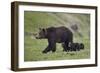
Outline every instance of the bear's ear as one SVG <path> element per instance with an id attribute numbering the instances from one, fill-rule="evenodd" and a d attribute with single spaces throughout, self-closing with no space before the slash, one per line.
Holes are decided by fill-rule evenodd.
<path id="1" fill-rule="evenodd" d="M 47 30 L 43 28 L 44 29 L 42 29 L 44 33 L 45 31 Z"/>
<path id="2" fill-rule="evenodd" d="M 42 30 L 45 34 L 46 36 L 47 34 L 47 30 L 46 29 L 42 29 Z"/>
<path id="3" fill-rule="evenodd" d="M 39 28 L 39 30 L 42 30 L 42 28 Z"/>

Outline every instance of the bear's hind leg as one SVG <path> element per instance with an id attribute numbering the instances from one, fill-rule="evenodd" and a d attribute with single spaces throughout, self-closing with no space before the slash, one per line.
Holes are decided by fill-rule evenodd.
<path id="1" fill-rule="evenodd" d="M 69 52 L 70 51 L 70 47 L 68 47 L 68 43 L 64 43 L 62 44 L 63 50 L 64 51 Z"/>

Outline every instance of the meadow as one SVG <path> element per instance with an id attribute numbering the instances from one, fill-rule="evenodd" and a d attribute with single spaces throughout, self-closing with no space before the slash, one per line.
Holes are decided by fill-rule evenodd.
<path id="1" fill-rule="evenodd" d="M 33 36 L 24 34 L 24 61 L 38 61 L 55 60 L 62 60 L 79 59 L 85 59 L 90 58 L 90 15 L 88 14 L 71 13 L 60 13 L 54 12 L 56 13 L 50 12 L 52 13 L 48 12 L 39 12 L 25 11 L 24 14 L 24 33 L 35 33 L 39 32 L 39 28 L 47 28 L 52 26 L 55 27 L 64 26 L 72 30 L 74 36 L 74 40 L 73 40 L 74 42 L 83 43 L 85 47 L 84 50 L 73 52 L 63 52 L 63 48 L 62 48 L 61 44 L 57 43 L 56 46 L 57 46 L 56 48 L 56 52 L 54 53 L 50 52 L 46 54 L 43 54 L 42 51 L 46 48 L 48 44 L 47 39 L 34 39 L 30 38 Z M 71 29 L 71 26 L 75 24 L 77 24 L 78 28 L 78 30 L 74 31 L 76 30 Z M 81 33 L 81 37 L 80 35 Z"/>

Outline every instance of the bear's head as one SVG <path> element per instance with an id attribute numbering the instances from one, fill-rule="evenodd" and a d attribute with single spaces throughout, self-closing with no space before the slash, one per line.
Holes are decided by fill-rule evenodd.
<path id="1" fill-rule="evenodd" d="M 80 43 L 80 49 L 84 49 L 84 44 L 82 43 Z"/>
<path id="2" fill-rule="evenodd" d="M 48 29 L 40 28 L 39 27 L 39 31 L 36 36 L 36 39 L 45 39 L 46 38 L 47 30 Z"/>

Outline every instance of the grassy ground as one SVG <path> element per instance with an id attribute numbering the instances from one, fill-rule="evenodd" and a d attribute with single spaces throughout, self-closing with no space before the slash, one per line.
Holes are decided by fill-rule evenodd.
<path id="1" fill-rule="evenodd" d="M 78 24 L 80 34 L 81 33 L 82 33 L 82 37 L 81 37 L 75 32 L 73 32 L 74 36 L 74 42 L 79 42 L 80 44 L 80 42 L 84 43 L 85 47 L 85 49 L 78 52 L 65 52 L 61 51 L 64 49 L 61 46 L 61 44 L 56 43 L 57 47 L 57 51 L 54 53 L 48 52 L 50 53 L 44 54 L 41 52 L 46 48 L 48 44 L 46 39 L 40 39 L 42 40 L 36 39 L 32 39 L 30 35 L 25 35 L 24 38 L 24 61 L 35 61 L 52 60 L 62 60 L 67 59 L 65 60 L 70 59 L 83 59 L 90 58 L 90 42 L 89 38 L 90 26 L 90 15 L 86 14 L 79 14 L 63 13 L 53 13 L 37 12 L 30 12 L 32 11 L 28 12 L 26 11 L 24 14 L 24 21 L 25 25 L 24 28 L 24 32 L 31 32 L 35 33 L 39 31 L 38 28 L 42 27 L 43 28 L 51 27 L 52 26 L 58 27 L 59 26 L 64 26 L 70 28 L 71 25 L 75 23 L 76 24 Z"/>

